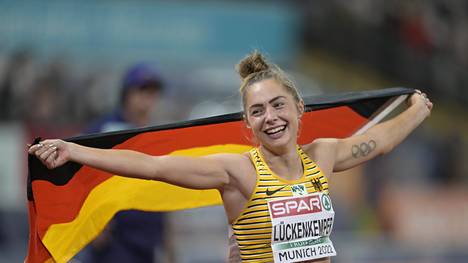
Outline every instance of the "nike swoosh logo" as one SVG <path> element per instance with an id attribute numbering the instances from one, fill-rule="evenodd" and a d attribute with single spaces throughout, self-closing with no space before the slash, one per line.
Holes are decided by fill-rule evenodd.
<path id="1" fill-rule="evenodd" d="M 288 185 L 285 185 L 283 186 L 272 191 L 271 192 L 269 188 L 267 188 L 266 193 L 267 196 L 269 196 L 273 195 L 277 192 L 281 190 L 287 186 Z"/>

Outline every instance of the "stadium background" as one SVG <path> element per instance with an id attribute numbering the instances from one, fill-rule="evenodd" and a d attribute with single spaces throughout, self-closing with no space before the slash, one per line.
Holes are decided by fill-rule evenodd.
<path id="1" fill-rule="evenodd" d="M 468 84 L 468 2 L 461 0 L 399 1 L 391 0 L 248 1 L 85 1 L 0 1 L 0 262 L 20 262 L 25 257 L 28 231 L 25 198 L 26 145 L 33 136 L 52 137 L 68 137 L 76 134 L 91 121 L 111 109 L 117 100 L 122 72 L 132 63 L 142 61 L 157 62 L 170 86 L 154 115 L 154 125 L 236 111 L 240 110 L 240 99 L 237 91 L 240 81 L 232 68 L 244 55 L 257 48 L 293 75 L 305 96 L 318 94 L 401 86 L 422 89 L 436 103 L 432 116 L 399 147 L 388 155 L 333 178 L 331 184 L 337 214 L 333 239 L 339 252 L 335 262 L 466 262 L 468 258 L 468 125 L 467 118 Z M 227 230 L 223 209 L 219 207 L 172 213 L 167 235 L 171 237 L 172 251 L 177 262 L 223 262 L 226 256 Z"/>

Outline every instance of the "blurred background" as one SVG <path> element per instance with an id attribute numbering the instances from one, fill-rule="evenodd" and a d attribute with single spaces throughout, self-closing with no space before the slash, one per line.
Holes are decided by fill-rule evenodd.
<path id="1" fill-rule="evenodd" d="M 261 1 L 154 1 L 147 0 L 121 1 L 11 1 L 1 0 L 0 9 L 0 262 L 22 262 L 26 253 L 28 233 L 27 212 L 25 202 L 26 146 L 35 136 L 64 138 L 80 134 L 96 119 L 114 110 L 119 101 L 124 72 L 132 65 L 143 61 L 157 65 L 158 71 L 164 80 L 165 88 L 154 102 L 148 126 L 239 111 L 241 107 L 238 92 L 240 81 L 234 70 L 234 65 L 253 49 L 259 49 L 294 77 L 304 96 L 399 86 L 421 89 L 429 95 L 435 105 L 432 116 L 392 153 L 332 178 L 331 189 L 337 216 L 332 239 L 338 252 L 333 262 L 468 262 L 468 2 L 464 0 L 429 0 L 425 1 L 369 0 Z M 201 262 L 225 262 L 227 251 L 227 226 L 223 208 L 217 207 L 167 214 L 165 233 L 168 248 L 157 252 L 155 262 Z"/>

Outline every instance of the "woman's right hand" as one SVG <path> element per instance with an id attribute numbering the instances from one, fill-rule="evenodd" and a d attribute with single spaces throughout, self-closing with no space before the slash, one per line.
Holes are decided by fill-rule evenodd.
<path id="1" fill-rule="evenodd" d="M 62 165 L 70 160 L 70 143 L 57 139 L 51 140 L 44 140 L 37 144 L 30 146 L 27 153 L 35 155 L 48 169 L 53 169 Z"/>

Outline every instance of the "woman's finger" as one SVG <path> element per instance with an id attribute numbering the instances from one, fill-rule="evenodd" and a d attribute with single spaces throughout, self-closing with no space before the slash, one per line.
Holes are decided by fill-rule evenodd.
<path id="1" fill-rule="evenodd" d="M 30 154 L 34 154 L 35 153 L 40 149 L 41 149 L 43 145 L 39 143 L 39 144 L 32 145 L 29 149 L 28 151 Z"/>
<path id="2" fill-rule="evenodd" d="M 56 151 L 57 148 L 55 146 L 49 147 L 51 146 L 47 147 L 46 146 L 46 150 L 42 152 L 39 156 L 40 159 L 45 161 L 52 153 Z"/>
<path id="3" fill-rule="evenodd" d="M 40 144 L 42 145 L 39 151 L 39 154 L 43 154 L 41 153 L 48 151 L 50 149 L 54 149 L 58 148 L 52 143 L 48 142 L 45 142 L 45 141 Z"/>
<path id="4" fill-rule="evenodd" d="M 47 145 L 43 143 L 39 143 L 38 145 L 37 143 L 37 150 L 35 152 L 36 156 L 40 156 L 40 155 L 45 152 L 50 148 L 48 147 L 47 146 Z"/>
<path id="5" fill-rule="evenodd" d="M 57 151 L 52 152 L 50 155 L 49 155 L 45 161 L 46 162 L 48 167 L 51 168 L 53 168 L 53 164 L 55 159 L 56 159 L 57 155 Z"/>

